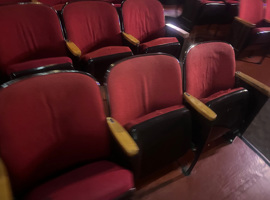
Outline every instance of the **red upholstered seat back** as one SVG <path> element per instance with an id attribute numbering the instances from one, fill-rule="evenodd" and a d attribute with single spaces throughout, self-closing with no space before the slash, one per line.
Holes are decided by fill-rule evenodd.
<path id="1" fill-rule="evenodd" d="M 68 4 L 64 9 L 63 14 L 64 21 L 68 39 L 74 42 L 81 50 L 83 55 L 84 54 L 102 47 L 109 46 L 121 46 L 122 42 L 119 19 L 116 9 L 110 4 L 106 2 L 96 1 L 82 1 Z"/>
<path id="2" fill-rule="evenodd" d="M 267 0 L 266 2 L 265 15 L 265 19 L 270 20 L 270 0 Z"/>
<path id="3" fill-rule="evenodd" d="M 31 0 L 0 0 L 0 5 L 5 4 L 10 4 L 24 2 L 31 2 Z"/>
<path id="4" fill-rule="evenodd" d="M 264 13 L 263 4 L 263 0 L 241 0 L 239 6 L 239 17 L 249 22 L 256 24 L 260 22 L 260 21 L 264 19 Z"/>
<path id="5" fill-rule="evenodd" d="M 122 12 L 124 28 L 125 32 L 130 34 L 137 38 L 139 41 L 144 42 L 160 37 L 164 37 L 165 33 L 165 21 L 163 7 L 161 3 L 157 0 L 126 0 L 122 6 Z"/>
<path id="6" fill-rule="evenodd" d="M 234 50 L 229 44 L 221 42 L 211 42 L 199 44 L 190 49 L 187 54 L 184 67 L 185 71 L 185 77 L 186 91 L 192 95 L 198 98 L 205 98 L 221 90 L 225 90 L 234 87 L 235 83 L 235 65 Z"/>
<path id="7" fill-rule="evenodd" d="M 52 6 L 59 4 L 65 4 L 66 2 L 70 2 L 70 0 L 37 0 L 40 2 L 47 5 Z"/>
<path id="8" fill-rule="evenodd" d="M 0 127 L 0 155 L 6 165 L 12 181 L 14 189 L 17 194 L 30 188 L 40 181 L 49 178 L 57 173 L 81 164 L 106 157 L 109 152 L 109 138 L 102 100 L 99 88 L 95 80 L 84 74 L 78 73 L 65 72 L 29 78 L 15 83 L 5 88 L 0 90 L 0 110 L 1 114 Z"/>
<path id="9" fill-rule="evenodd" d="M 23 5 L 14 4 L 16 5 L 0 6 L 0 25 L 1 29 L 0 34 L 0 69 L 8 65 L 10 65 L 31 60 L 51 57 L 66 56 L 66 47 L 59 20 L 55 11 L 47 6 L 39 4 L 21 4 Z"/>
<path id="10" fill-rule="evenodd" d="M 171 56 L 167 55 L 150 55 L 139 56 L 125 60 L 115 65 L 108 74 L 107 83 L 111 112 L 111 116 L 115 117 L 120 123 L 125 125 L 129 121 L 145 115 L 152 112 L 169 107 L 182 104 L 182 83 L 180 66 L 178 60 Z"/>

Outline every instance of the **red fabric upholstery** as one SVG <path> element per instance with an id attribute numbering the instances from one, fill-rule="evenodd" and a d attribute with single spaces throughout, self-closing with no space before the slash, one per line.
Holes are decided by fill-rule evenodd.
<path id="1" fill-rule="evenodd" d="M 65 4 L 59 4 L 52 6 L 55 10 L 60 11 L 61 11 Z"/>
<path id="2" fill-rule="evenodd" d="M 110 46 L 108 47 L 104 47 L 92 52 L 86 54 L 82 56 L 82 59 L 87 60 L 95 58 L 100 57 L 106 56 L 114 54 L 118 54 L 122 53 L 131 52 L 130 48 L 129 47 L 121 46 Z"/>
<path id="3" fill-rule="evenodd" d="M 122 6 L 122 10 L 124 29 L 125 32 L 132 35 L 136 38 L 143 43 L 150 40 L 160 37 L 165 37 L 165 21 L 163 7 L 161 3 L 157 0 L 126 0 Z"/>
<path id="4" fill-rule="evenodd" d="M 15 64 L 32 60 L 54 57 L 62 57 L 67 55 L 66 47 L 58 17 L 55 11 L 47 6 L 40 4 L 25 4 L 17 5 L 0 6 L 0 25 L 2 28 L 0 34 L 0 63 L 1 71 L 5 71 L 8 66 Z"/>
<path id="5" fill-rule="evenodd" d="M 224 4 L 224 1 L 214 0 L 201 0 L 199 1 L 203 4 L 215 3 Z"/>
<path id="6" fill-rule="evenodd" d="M 182 91 L 181 70 L 177 59 L 167 55 L 149 55 L 147 56 L 141 56 L 128 59 L 117 64 L 111 69 L 107 79 L 107 84 L 111 110 L 111 116 L 116 118 L 121 124 L 125 125 L 132 120 L 165 108 L 182 104 Z"/>
<path id="7" fill-rule="evenodd" d="M 63 6 L 66 2 L 70 2 L 70 0 L 39 0 L 39 2 L 40 2 L 47 5 L 52 6 L 54 6 L 59 4 L 63 4 Z"/>
<path id="8" fill-rule="evenodd" d="M 54 58 L 49 58 L 34 60 L 24 62 L 12 65 L 11 65 L 7 68 L 5 72 L 6 74 L 10 74 L 16 72 L 29 69 L 33 69 L 33 68 L 45 66 L 55 64 L 72 63 L 72 60 L 68 57 L 56 57 Z"/>
<path id="9" fill-rule="evenodd" d="M 220 91 L 209 96 L 205 98 L 199 99 L 204 103 L 206 103 L 210 101 L 218 98 L 222 96 L 226 95 L 230 93 L 244 89 L 245 88 L 239 87 L 241 88 L 236 88 L 224 90 Z"/>
<path id="10" fill-rule="evenodd" d="M 178 38 L 172 37 L 161 37 L 163 38 L 158 38 L 150 41 L 148 42 L 142 43 L 140 46 L 141 50 L 144 50 L 150 47 L 161 45 L 163 45 L 173 43 L 179 43 L 177 39 Z"/>
<path id="11" fill-rule="evenodd" d="M 240 1 L 239 10 L 239 17 L 249 22 L 256 24 L 260 22 L 260 21 L 264 19 L 264 14 L 263 1 L 261 0 L 242 0 Z"/>
<path id="12" fill-rule="evenodd" d="M 270 20 L 270 0 L 267 0 L 266 2 L 265 15 L 265 19 Z"/>
<path id="13" fill-rule="evenodd" d="M 234 51 L 232 47 L 228 44 L 220 42 L 213 42 L 207 43 L 199 44 L 192 48 L 191 48 L 186 57 L 185 63 L 186 91 L 197 98 L 205 98 L 217 92 L 222 90 L 226 90 L 234 87 L 235 83 L 235 66 Z"/>
<path id="14" fill-rule="evenodd" d="M 84 163 L 99 159 L 103 159 L 107 157 L 109 153 L 109 136 L 104 111 L 103 103 L 99 88 L 94 79 L 79 73 L 58 73 L 49 75 L 34 77 L 17 82 L 4 89 L 0 90 L 0 110 L 1 114 L 0 127 L 0 155 L 7 167 L 15 193 L 19 194 L 35 186 L 41 181 L 43 181 L 54 175 Z"/>
<path id="15" fill-rule="evenodd" d="M 14 4 L 22 2 L 31 2 L 31 0 L 0 0 L 0 5 L 9 4 Z"/>
<path id="16" fill-rule="evenodd" d="M 116 9 L 110 4 L 106 2 L 96 1 L 78 1 L 80 2 L 69 3 L 64 9 L 63 14 L 63 18 L 65 22 L 65 27 L 67 32 L 67 36 L 69 40 L 73 41 L 81 50 L 83 55 L 90 52 L 106 46 L 122 46 L 122 41 L 118 15 Z"/>
<path id="17" fill-rule="evenodd" d="M 122 168 L 110 162 L 105 161 L 102 161 L 84 166 L 54 179 L 42 185 L 37 188 L 26 197 L 27 200 L 47 199 L 54 200 L 73 200 L 77 199 L 94 200 L 99 200 L 114 199 L 126 192 L 133 187 L 133 179 L 132 175 L 129 171 Z"/>
<path id="18" fill-rule="evenodd" d="M 166 113 L 180 109 L 184 107 L 183 105 L 176 105 L 178 106 L 173 106 L 166 108 L 154 111 L 154 112 L 148 114 L 143 116 L 130 121 L 131 122 L 128 122 L 125 126 L 126 129 L 129 130 L 134 126 L 141 123 L 158 116 L 162 115 Z"/>

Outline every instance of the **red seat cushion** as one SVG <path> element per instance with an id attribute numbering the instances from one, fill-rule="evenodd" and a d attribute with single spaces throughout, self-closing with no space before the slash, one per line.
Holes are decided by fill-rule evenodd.
<path id="1" fill-rule="evenodd" d="M 32 60 L 54 57 L 62 57 L 67 56 L 67 50 L 58 16 L 54 10 L 47 6 L 42 4 L 22 4 L 16 5 L 0 6 L 0 27 L 6 27 L 1 29 L 0 34 L 0 64 L 2 72 L 6 71 L 5 67 L 15 64 L 25 62 Z"/>
<path id="2" fill-rule="evenodd" d="M 59 4 L 51 6 L 56 10 L 59 11 L 61 11 L 65 4 L 63 3 L 64 4 Z"/>
<path id="3" fill-rule="evenodd" d="M 240 18 L 245 20 L 251 23 L 256 24 L 260 22 L 264 19 L 264 12 L 263 1 L 261 0 L 241 0 L 239 6 L 239 16 Z"/>
<path id="4" fill-rule="evenodd" d="M 235 65 L 234 50 L 229 44 L 221 42 L 211 42 L 207 43 L 199 44 L 190 49 L 186 57 L 185 64 L 186 91 L 192 95 L 199 99 L 206 98 L 215 93 L 221 91 L 229 89 L 234 88 L 235 82 Z"/>
<path id="5" fill-rule="evenodd" d="M 150 47 L 161 45 L 163 45 L 173 43 L 179 43 L 177 39 L 178 38 L 172 37 L 161 37 L 163 38 L 158 38 L 150 41 L 148 42 L 142 43 L 140 46 L 141 50 L 144 50 Z"/>
<path id="6" fill-rule="evenodd" d="M 214 4 L 212 3 L 217 4 L 224 4 L 224 1 L 214 0 L 201 0 L 199 1 L 203 4 Z"/>
<path id="7" fill-rule="evenodd" d="M 130 128 L 136 125 L 146 121 L 148 120 L 156 117 L 167 113 L 173 111 L 183 108 L 185 107 L 182 105 L 175 105 L 177 106 L 173 106 L 166 108 L 154 111 L 154 112 L 148 114 L 141 117 L 137 118 L 133 120 L 132 120 L 125 125 L 125 128 L 128 130 L 130 130 Z"/>
<path id="8" fill-rule="evenodd" d="M 10 75 L 11 74 L 15 72 L 21 71 L 29 69 L 31 69 L 44 66 L 55 64 L 72 63 L 72 60 L 68 57 L 56 57 L 52 58 L 49 58 L 34 60 L 24 62 L 8 66 L 6 69 L 6 74 Z"/>
<path id="9" fill-rule="evenodd" d="M 206 103 L 210 101 L 218 98 L 228 94 L 234 92 L 244 89 L 245 88 L 239 87 L 241 88 L 236 88 L 225 90 L 220 91 L 211 95 L 206 98 L 199 99 L 204 103 Z"/>
<path id="10" fill-rule="evenodd" d="M 100 161 L 98 162 L 81 167 L 70 172 L 60 176 L 39 186 L 30 193 L 25 199 L 30 200 L 44 199 L 57 200 L 73 200 L 77 199 L 94 200 L 99 200 L 114 199 L 119 196 L 126 192 L 133 187 L 133 175 L 129 171 L 124 169 L 113 163 L 106 161 Z"/>
<path id="11" fill-rule="evenodd" d="M 10 177 L 12 177 L 12 184 L 14 193 L 19 196 L 26 191 L 28 191 L 40 183 L 55 175 L 70 169 L 74 169 L 80 164 L 107 158 L 110 152 L 109 143 L 109 134 L 100 91 L 96 81 L 85 74 L 65 72 L 41 76 L 37 76 L 19 81 L 4 89 L 0 90 L 0 108 L 1 112 L 0 129 L 0 149 L 1 157 L 8 169 Z"/>
<path id="12" fill-rule="evenodd" d="M 125 125 L 133 120 L 162 109 L 177 105 L 182 105 L 183 98 L 182 87 L 182 80 L 181 69 L 178 60 L 168 55 L 149 55 L 145 56 L 139 56 L 125 60 L 117 64 L 112 68 L 111 68 L 107 78 L 107 84 L 109 96 L 111 112 L 111 116 L 117 119 L 121 124 Z"/>
<path id="13" fill-rule="evenodd" d="M 64 9 L 63 12 L 63 17 L 68 39 L 75 43 L 79 48 L 83 55 L 107 46 L 122 46 L 122 37 L 119 22 L 119 17 L 116 8 L 107 2 L 97 1 L 79 1 L 68 4 Z M 96 56 L 101 56 L 98 52 Z"/>
<path id="14" fill-rule="evenodd" d="M 52 6 L 52 7 L 56 5 L 63 4 L 63 6 L 66 2 L 70 2 L 70 0 L 39 0 L 39 2 L 40 2 L 47 5 Z"/>
<path id="15" fill-rule="evenodd" d="M 105 56 L 118 54 L 123 53 L 128 53 L 128 52 L 132 53 L 132 52 L 129 47 L 125 46 L 110 46 L 108 47 L 104 47 L 94 51 L 86 54 L 81 57 L 82 59 L 87 60 L 91 59 Z"/>
<path id="16" fill-rule="evenodd" d="M 143 43 L 152 40 L 156 38 L 163 37 L 165 36 L 165 23 L 164 10 L 162 4 L 157 0 L 128 0 L 123 2 L 122 9 L 123 23 L 125 32 L 132 35 L 136 38 Z"/>

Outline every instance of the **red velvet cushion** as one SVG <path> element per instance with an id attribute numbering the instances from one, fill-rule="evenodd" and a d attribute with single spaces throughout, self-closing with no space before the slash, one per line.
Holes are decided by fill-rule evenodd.
<path id="1" fill-rule="evenodd" d="M 267 0 L 266 2 L 265 15 L 265 19 L 270 20 L 270 0 Z"/>
<path id="2" fill-rule="evenodd" d="M 31 0 L 1 0 L 0 3 L 0 5 L 5 4 L 14 4 L 22 2 L 31 2 Z"/>
<path id="3" fill-rule="evenodd" d="M 56 5 L 51 6 L 56 10 L 59 11 L 61 11 L 65 4 L 58 4 Z"/>
<path id="4" fill-rule="evenodd" d="M 0 90 L 0 111 L 1 115 L 0 126 L 0 151 L 1 157 L 6 165 L 12 181 L 15 193 L 17 193 L 30 188 L 40 181 L 51 176 L 55 173 L 62 171 L 67 168 L 71 168 L 81 163 L 106 157 L 109 153 L 109 136 L 105 117 L 103 104 L 99 88 L 94 79 L 82 74 L 76 73 L 60 73 L 44 76 L 39 76 L 20 81 L 4 89 Z"/>
<path id="5" fill-rule="evenodd" d="M 239 6 L 239 17 L 249 22 L 256 24 L 260 22 L 260 21 L 264 19 L 264 14 L 263 1 L 261 0 L 241 0 Z"/>
<path id="6" fill-rule="evenodd" d="M 206 98 L 199 99 L 204 103 L 206 103 L 210 101 L 218 98 L 230 93 L 238 91 L 243 89 L 245 89 L 241 87 L 239 88 L 229 89 L 220 91 L 211 95 Z"/>
<path id="7" fill-rule="evenodd" d="M 129 171 L 122 168 L 110 162 L 104 161 L 98 162 L 81 167 L 59 177 L 47 182 L 44 184 L 38 187 L 28 195 L 25 199 L 30 200 L 44 199 L 57 200 L 74 200 L 78 199 L 93 200 L 99 200 L 114 199 L 119 196 L 126 192 L 133 187 L 133 179 L 132 175 Z"/>
<path id="8" fill-rule="evenodd" d="M 70 0 L 39 0 L 39 2 L 40 2 L 47 5 L 52 6 L 54 6 L 58 4 L 63 4 L 63 6 L 66 2 L 70 2 Z"/>
<path id="9" fill-rule="evenodd" d="M 213 3 L 224 4 L 224 1 L 216 0 L 201 0 L 199 1 L 203 4 L 212 4 Z"/>
<path id="10" fill-rule="evenodd" d="M 180 42 L 176 39 L 178 38 L 172 37 L 162 37 L 164 38 L 159 38 L 152 40 L 148 42 L 142 43 L 140 46 L 141 50 L 144 50 L 150 47 L 161 45 L 163 45 L 173 43 L 178 43 Z"/>
<path id="11" fill-rule="evenodd" d="M 185 66 L 186 87 L 186 91 L 197 98 L 205 98 L 221 90 L 225 90 L 234 87 L 235 81 L 235 65 L 234 50 L 229 44 L 220 42 L 211 42 L 209 43 L 205 43 L 199 44 L 192 48 L 188 53 L 186 57 Z"/>
<path id="12" fill-rule="evenodd" d="M 6 67 L 5 72 L 5 73 L 9 75 L 12 73 L 24 70 L 31 69 L 39 67 L 44 66 L 55 64 L 72 63 L 72 60 L 68 57 L 56 57 L 52 58 L 49 58 L 34 60 L 24 62 L 12 65 Z"/>
<path id="13" fill-rule="evenodd" d="M 121 124 L 125 124 L 133 120 L 158 110 L 173 106 L 182 104 L 182 89 L 181 70 L 177 59 L 171 56 L 165 55 L 149 55 L 145 56 L 141 56 L 128 59 L 116 64 L 110 71 L 107 82 L 111 112 L 111 116 L 116 118 Z"/>
<path id="14" fill-rule="evenodd" d="M 175 105 L 177 106 L 173 106 L 166 108 L 154 111 L 154 112 L 147 114 L 141 117 L 137 118 L 133 120 L 132 120 L 126 124 L 125 125 L 126 130 L 131 130 L 129 129 L 136 125 L 153 118 L 167 113 L 173 111 L 174 111 L 185 107 L 182 105 Z"/>
<path id="15" fill-rule="evenodd" d="M 92 52 L 86 54 L 82 56 L 82 59 L 87 60 L 94 58 L 105 56 L 117 54 L 131 52 L 130 48 L 125 46 L 110 46 L 108 47 L 104 47 Z"/>
<path id="16" fill-rule="evenodd" d="M 157 0 L 126 0 L 122 6 L 122 10 L 124 29 L 125 32 L 130 34 L 137 38 L 139 41 L 144 42 L 160 37 L 164 37 L 165 33 L 165 21 L 163 7 L 161 3 Z"/>
<path id="17" fill-rule="evenodd" d="M 10 65 L 35 59 L 66 56 L 66 47 L 58 17 L 55 11 L 49 7 L 41 4 L 24 4 L 20 5 L 16 5 L 0 6 L 0 27 L 2 27 L 0 33 L 0 65 L 3 69 L 6 66 Z"/>
<path id="18" fill-rule="evenodd" d="M 63 15 L 64 20 L 68 39 L 74 42 L 81 50 L 83 54 L 93 51 L 106 46 L 122 46 L 122 39 L 119 22 L 119 18 L 116 9 L 110 4 L 106 2 L 96 1 L 80 1 L 78 2 L 70 3 L 64 8 Z"/>

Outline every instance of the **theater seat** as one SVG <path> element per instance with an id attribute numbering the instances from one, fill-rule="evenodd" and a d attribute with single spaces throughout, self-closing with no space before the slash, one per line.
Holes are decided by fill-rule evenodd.
<path id="1" fill-rule="evenodd" d="M 62 71 L 58 70 L 8 82 L 0 88 L 0 110 L 2 118 L 0 122 L 0 151 L 1 159 L 0 165 L 1 191 L 5 191 L 5 186 L 1 185 L 7 178 L 2 170 L 6 167 L 13 193 L 13 197 L 17 199 L 33 199 L 70 200 L 79 199 L 83 200 L 114 199 L 127 195 L 133 191 L 133 177 L 132 173 L 110 160 L 112 140 L 110 136 L 98 82 L 87 74 L 76 71 Z M 121 133 L 122 139 L 125 134 Z M 137 154 L 133 150 L 133 155 Z"/>
<path id="2" fill-rule="evenodd" d="M 240 52 L 246 48 L 253 49 L 253 51 L 257 51 L 259 49 L 266 49 L 263 53 L 262 58 L 258 63 L 261 63 L 266 54 L 268 47 L 270 43 L 270 26 L 266 19 L 267 17 L 264 7 L 264 4 L 262 0 L 241 0 L 239 8 L 239 16 L 235 18 L 234 22 L 232 26 L 232 30 L 230 38 L 230 42 L 233 46 L 235 50 L 236 56 L 239 56 Z"/>
<path id="3" fill-rule="evenodd" d="M 106 71 L 110 64 L 122 58 L 133 55 L 129 47 L 123 46 L 118 14 L 115 8 L 109 2 L 95 1 L 79 1 L 66 5 L 62 12 L 65 28 L 70 49 L 74 49 L 73 53 L 79 61 L 79 66 L 82 66 L 82 70 L 89 72 L 92 74 L 102 83 Z"/>
<path id="4" fill-rule="evenodd" d="M 157 0 L 127 0 L 123 2 L 121 10 L 122 16 L 122 27 L 124 31 L 123 35 L 135 54 L 142 53 L 147 53 L 162 52 L 170 54 L 178 58 L 180 54 L 181 50 L 181 46 L 184 42 L 184 39 L 188 37 L 190 33 L 188 33 L 179 27 L 177 27 L 170 25 L 169 26 L 165 24 L 165 20 L 163 7 L 161 3 Z"/>
<path id="5" fill-rule="evenodd" d="M 136 178 L 144 177 L 154 171 L 159 169 L 183 156 L 191 147 L 191 134 L 193 125 L 191 121 L 191 113 L 183 104 L 181 68 L 177 59 L 170 55 L 164 54 L 149 54 L 147 55 L 140 55 L 125 59 L 113 64 L 107 74 L 106 84 L 108 100 L 110 104 L 110 115 L 120 123 L 129 133 L 136 142 L 140 149 L 139 154 L 130 160 Z M 190 168 L 183 171 L 188 175 L 195 163 L 195 158 Z"/>
<path id="6" fill-rule="evenodd" d="M 204 143 L 207 138 L 211 140 L 221 136 L 222 135 L 226 135 L 230 141 L 233 141 L 234 137 L 242 134 L 256 114 L 265 102 L 265 97 L 269 98 L 269 88 L 263 84 L 240 72 L 235 73 L 235 64 L 234 51 L 231 45 L 221 42 L 209 42 L 195 45 L 188 50 L 184 64 L 184 90 L 188 93 L 196 97 L 210 107 L 217 115 L 216 120 L 210 124 L 199 124 L 203 121 L 199 121 L 196 127 L 200 129 L 207 127 L 203 137 Z M 263 96 L 264 103 L 260 104 L 258 100 L 260 96 Z M 212 127 L 212 135 L 208 134 Z M 242 84 L 243 81 L 247 83 Z M 258 91 L 264 91 L 262 93 Z"/>
<path id="7" fill-rule="evenodd" d="M 68 50 L 65 43 L 59 20 L 55 11 L 49 7 L 41 4 L 31 3 L 27 3 L 25 4 L 18 4 L 3 6 L 0 7 L 0 26 L 3 27 L 0 33 L 0 69 L 3 74 L 7 76 L 16 77 L 18 73 L 23 74 L 22 71 L 32 70 L 41 67 L 46 71 L 46 66 L 54 66 L 56 69 L 58 64 L 65 64 L 67 69 L 73 69 L 72 61 L 68 56 Z"/>

